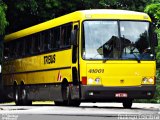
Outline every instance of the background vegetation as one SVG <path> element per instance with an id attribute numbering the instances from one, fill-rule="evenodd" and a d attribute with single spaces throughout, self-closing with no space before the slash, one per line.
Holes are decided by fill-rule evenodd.
<path id="1" fill-rule="evenodd" d="M 6 14 L 5 13 L 7 9 L 7 5 L 3 2 L 0 0 L 0 35 L 1 35 L 5 33 L 5 29 L 8 24 L 7 20 L 6 19 Z"/>
<path id="2" fill-rule="evenodd" d="M 8 33 L 16 31 L 45 21 L 74 11 L 76 10 L 89 9 L 123 9 L 139 11 L 148 13 L 151 17 L 153 21 L 155 24 L 155 31 L 156 31 L 158 35 L 159 43 L 158 47 L 156 49 L 157 59 L 157 63 L 160 63 L 160 1 L 158 0 L 0 0 L 0 36 L 4 35 L 5 32 Z M 155 97 L 151 100 L 145 102 L 155 102 L 160 103 L 160 70 L 158 71 L 157 69 L 157 89 Z"/>

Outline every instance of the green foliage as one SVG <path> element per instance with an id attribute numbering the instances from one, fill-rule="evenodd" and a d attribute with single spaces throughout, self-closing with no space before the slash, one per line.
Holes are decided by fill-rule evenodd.
<path id="1" fill-rule="evenodd" d="M 156 34 L 157 32 L 159 44 L 157 48 L 156 47 L 157 57 L 157 63 L 160 63 L 160 3 L 155 0 L 153 0 L 153 3 L 152 3 L 147 6 L 146 7 L 144 11 L 148 13 L 152 18 L 153 22 L 155 22 L 155 26 L 156 24 L 155 29 Z"/>
<path id="2" fill-rule="evenodd" d="M 148 13 L 150 15 L 151 15 L 152 18 L 155 23 L 156 21 L 156 26 L 159 27 L 160 27 L 160 3 L 155 3 L 148 5 L 145 9 L 144 11 Z"/>
<path id="3" fill-rule="evenodd" d="M 159 44 L 158 45 L 156 49 L 156 56 L 157 62 L 157 66 L 160 65 L 160 2 L 157 0 L 153 0 L 151 1 L 153 2 L 146 6 L 146 7 L 144 11 L 148 13 L 151 17 L 153 21 L 155 24 L 155 32 L 157 33 L 158 37 Z M 153 99 L 147 102 L 153 102 L 160 103 L 160 71 L 158 68 L 157 72 L 156 79 L 157 77 L 156 86 L 157 84 L 156 91 L 155 95 Z"/>
<path id="4" fill-rule="evenodd" d="M 7 16 L 10 23 L 10 25 L 7 30 L 7 32 L 11 32 L 15 31 L 34 25 L 47 20 L 55 18 L 60 16 L 77 10 L 90 9 L 126 9 L 130 10 L 143 11 L 145 6 L 154 0 L 7 0 L 4 2 L 8 5 L 8 9 Z"/>
<path id="5" fill-rule="evenodd" d="M 157 63 L 159 67 L 160 65 L 160 28 L 158 29 L 157 27 L 156 32 L 158 36 L 158 43 L 159 43 L 157 48 L 156 49 L 156 53 Z M 160 79 L 160 75 L 160 74 L 159 74 L 157 77 L 159 77 Z M 160 73 L 160 72 L 160 71 L 158 72 Z"/>
<path id="6" fill-rule="evenodd" d="M 146 12 L 150 14 L 153 14 L 156 19 L 160 19 L 160 3 L 156 3 L 158 4 L 152 4 L 148 5 L 145 9 L 145 13 Z"/>
<path id="7" fill-rule="evenodd" d="M 7 6 L 0 0 L 0 35 L 3 35 L 5 33 L 5 29 L 8 24 L 7 20 L 6 19 L 6 14 L 5 13 L 7 9 Z"/>
<path id="8" fill-rule="evenodd" d="M 152 0 L 100 0 L 100 3 L 107 8 L 111 8 L 118 9 L 116 8 L 121 9 L 125 9 L 139 11 L 143 11 L 145 6 L 148 5 L 146 4 Z"/>
<path id="9" fill-rule="evenodd" d="M 0 0 L 0 63 L 1 65 L 2 53 L 2 38 L 4 37 L 2 37 L 5 33 L 5 29 L 8 24 L 7 20 L 6 19 L 6 14 L 5 13 L 7 9 L 6 3 L 5 5 L 4 2 Z"/>

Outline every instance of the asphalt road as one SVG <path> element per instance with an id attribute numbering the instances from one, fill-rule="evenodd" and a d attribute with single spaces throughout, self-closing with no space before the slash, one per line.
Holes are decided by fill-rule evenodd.
<path id="1" fill-rule="evenodd" d="M 14 103 L 4 104 L 0 104 L 0 120 L 35 120 L 35 118 L 38 120 L 87 120 L 98 120 L 123 119 L 132 119 L 130 120 L 139 119 L 149 119 L 147 120 L 154 119 L 160 119 L 160 104 L 150 104 L 134 103 L 132 109 L 125 109 L 123 108 L 121 103 L 83 103 L 78 107 L 62 107 L 54 106 L 54 102 L 41 102 L 39 103 L 35 102 L 33 106 L 15 106 Z"/>

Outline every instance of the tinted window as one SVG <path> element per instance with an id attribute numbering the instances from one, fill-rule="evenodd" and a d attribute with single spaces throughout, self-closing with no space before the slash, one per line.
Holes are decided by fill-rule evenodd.
<path id="1" fill-rule="evenodd" d="M 4 59 L 7 60 L 8 60 L 10 56 L 9 57 L 10 53 L 9 55 L 10 51 L 11 53 L 10 48 L 8 43 L 4 43 Z"/>
<path id="2" fill-rule="evenodd" d="M 66 24 L 68 25 L 63 25 L 61 28 L 61 42 L 60 47 L 62 48 L 66 47 L 70 45 L 70 41 L 71 33 L 72 25 L 70 24 Z"/>
<path id="3" fill-rule="evenodd" d="M 53 50 L 56 49 L 58 49 L 60 46 L 60 27 L 58 27 L 53 30 L 54 32 L 53 46 Z"/>
<path id="4" fill-rule="evenodd" d="M 33 50 L 31 49 L 33 49 L 32 42 L 32 38 L 33 37 L 30 36 L 26 37 L 25 42 L 26 46 L 25 44 L 25 55 L 31 55 L 31 54 Z"/>
<path id="5" fill-rule="evenodd" d="M 4 58 L 6 59 L 15 58 L 19 58 L 32 55 L 39 54 L 45 52 L 47 52 L 51 50 L 59 50 L 57 49 L 68 47 L 70 44 L 71 39 L 70 41 L 71 34 L 72 24 L 67 24 L 60 26 L 50 29 L 37 33 L 21 38 L 10 42 L 5 43 L 4 46 Z"/>

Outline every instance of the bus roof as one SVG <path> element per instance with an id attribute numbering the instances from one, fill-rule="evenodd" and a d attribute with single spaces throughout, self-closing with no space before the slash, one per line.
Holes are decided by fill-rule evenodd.
<path id="1" fill-rule="evenodd" d="M 91 10 L 84 10 L 76 11 L 72 13 L 61 16 L 62 17 L 55 18 L 51 20 L 35 25 L 27 28 L 10 34 L 5 36 L 4 41 L 5 39 L 5 42 L 20 38 L 29 35 L 45 30 L 58 26 L 64 24 L 71 22 L 73 22 L 92 19 L 110 19 L 129 20 L 136 20 L 151 21 L 150 17 L 145 13 L 133 11 L 126 10 L 122 10 L 106 9 L 93 9 Z"/>

